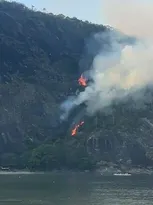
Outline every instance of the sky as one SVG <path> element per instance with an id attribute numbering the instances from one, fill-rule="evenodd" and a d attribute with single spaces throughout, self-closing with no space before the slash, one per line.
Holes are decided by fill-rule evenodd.
<path id="1" fill-rule="evenodd" d="M 84 20 L 88 20 L 89 22 L 93 22 L 93 23 L 106 25 L 107 24 L 111 22 L 107 22 L 104 18 L 105 15 L 101 14 L 103 13 L 102 9 L 104 8 L 104 4 L 108 1 L 106 0 L 16 0 L 14 1 L 20 2 L 26 5 L 31 8 L 33 4 L 37 10 L 43 10 L 41 9 L 45 8 L 47 12 L 50 12 L 54 14 L 63 14 L 66 16 L 72 17 L 76 17 L 79 19 Z M 133 4 L 135 2 L 145 2 L 145 4 L 151 3 L 152 5 L 153 1 L 153 0 L 121 0 L 122 3 L 123 1 L 125 6 L 127 3 L 128 2 Z M 109 0 L 108 2 L 114 3 L 117 0 Z M 120 10 L 120 6 L 118 6 L 119 11 Z"/>
<path id="2" fill-rule="evenodd" d="M 56 14 L 63 14 L 70 17 L 76 17 L 79 19 L 83 20 L 87 20 L 91 22 L 99 24 L 103 24 L 103 21 L 101 13 L 101 0 L 17 0 L 15 1 L 23 3 L 29 7 L 30 7 L 33 5 L 34 5 L 36 9 L 41 10 L 45 7 L 47 11 Z"/>

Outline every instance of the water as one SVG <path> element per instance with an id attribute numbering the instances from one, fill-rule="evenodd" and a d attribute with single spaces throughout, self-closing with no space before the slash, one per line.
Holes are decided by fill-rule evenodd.
<path id="1" fill-rule="evenodd" d="M 147 176 L 124 177 L 118 176 L 106 177 L 88 173 L 84 174 L 70 173 L 54 174 L 10 174 L 0 175 L 0 205 L 124 205 L 153 205 L 153 177 Z"/>

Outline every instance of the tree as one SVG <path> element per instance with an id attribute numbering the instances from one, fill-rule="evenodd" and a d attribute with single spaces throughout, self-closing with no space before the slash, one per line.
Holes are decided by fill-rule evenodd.
<path id="1" fill-rule="evenodd" d="M 54 154 L 54 147 L 51 145 L 44 145 L 46 144 L 42 145 L 32 151 L 32 154 L 30 160 L 30 168 L 36 170 L 51 170 L 57 167 L 58 161 L 57 163 L 56 156 Z"/>
<path id="2" fill-rule="evenodd" d="M 6 167 L 11 169 L 12 168 L 17 168 L 18 166 L 18 156 L 16 154 L 12 153 L 5 153 L 1 155 L 1 165 L 2 167 Z"/>

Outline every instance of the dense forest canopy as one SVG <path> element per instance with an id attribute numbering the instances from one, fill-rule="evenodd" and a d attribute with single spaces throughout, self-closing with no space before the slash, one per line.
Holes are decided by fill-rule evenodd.
<path id="1" fill-rule="evenodd" d="M 28 8 L 21 4 L 14 2 L 1 1 L 0 5 L 0 110 L 0 165 L 14 169 L 48 170 L 57 169 L 67 169 L 88 170 L 97 168 L 100 163 L 104 164 L 112 162 L 119 166 L 122 164 L 129 165 L 152 165 L 153 156 L 152 123 L 152 103 L 148 104 L 145 109 L 133 111 L 128 109 L 128 105 L 114 106 L 113 111 L 109 114 L 99 113 L 92 117 L 86 116 L 86 122 L 75 137 L 71 137 L 72 122 L 77 118 L 79 114 L 83 113 L 84 105 L 82 105 L 73 112 L 68 121 L 60 123 L 60 113 L 59 105 L 69 96 L 74 95 L 77 89 L 81 89 L 77 81 L 81 73 L 90 67 L 95 54 L 93 49 L 92 53 L 84 53 L 88 42 L 93 43 L 95 49 L 99 46 L 89 40 L 94 33 L 103 33 L 111 29 L 104 26 L 93 24 L 76 19 L 50 13 L 45 13 Z M 128 39 L 128 43 L 134 40 Z"/>

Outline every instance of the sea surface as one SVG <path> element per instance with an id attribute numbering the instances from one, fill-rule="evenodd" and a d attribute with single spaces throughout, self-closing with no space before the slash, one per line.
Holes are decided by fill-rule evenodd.
<path id="1" fill-rule="evenodd" d="M 87 173 L 40 173 L 36 174 L 20 173 L 0 174 L 0 205 L 153 205 L 153 176 L 129 176 L 125 177 L 119 176 L 101 176 L 97 174 Z"/>

